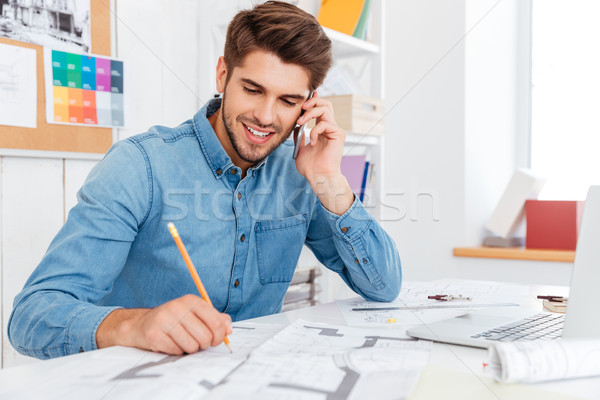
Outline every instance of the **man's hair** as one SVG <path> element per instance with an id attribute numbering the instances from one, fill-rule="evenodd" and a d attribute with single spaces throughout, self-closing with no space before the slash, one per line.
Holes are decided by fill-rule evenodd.
<path id="1" fill-rule="evenodd" d="M 227 81 L 234 68 L 242 65 L 246 56 L 252 51 L 261 50 L 271 53 L 277 56 L 285 63 L 298 65 L 305 68 L 309 73 L 309 83 L 311 92 L 321 85 L 332 63 L 331 42 L 316 19 L 308 13 L 291 4 L 278 1 L 267 1 L 266 3 L 256 5 L 252 9 L 239 12 L 233 19 L 228 26 L 224 51 L 224 58 L 229 71 Z"/>

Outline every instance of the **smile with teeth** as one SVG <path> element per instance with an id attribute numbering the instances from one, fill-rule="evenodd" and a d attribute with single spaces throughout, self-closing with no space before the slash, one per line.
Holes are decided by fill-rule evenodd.
<path id="1" fill-rule="evenodd" d="M 254 129 L 246 125 L 246 127 L 248 130 L 250 132 L 255 136 L 262 138 L 266 137 L 272 132 L 265 132 Z"/>

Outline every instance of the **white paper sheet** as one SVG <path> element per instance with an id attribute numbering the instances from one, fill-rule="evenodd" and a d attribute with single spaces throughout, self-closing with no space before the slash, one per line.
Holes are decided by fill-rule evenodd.
<path id="1" fill-rule="evenodd" d="M 297 320 L 254 351 L 248 360 L 209 393 L 207 399 L 294 399 L 298 400 L 319 399 L 403 399 L 410 395 L 427 363 L 432 342 L 415 340 L 392 334 L 387 329 L 381 334 L 380 330 L 336 326 Z"/>
<path id="2" fill-rule="evenodd" d="M 526 342 L 518 342 L 496 343 L 488 351 L 489 363 L 494 379 L 502 383 L 514 383 L 523 382 L 527 383 L 593 376 L 600 376 L 600 339 L 562 339 L 549 341 L 541 340 Z"/>
<path id="3" fill-rule="evenodd" d="M 405 338 L 388 330 L 342 327 L 299 320 L 282 330 L 280 326 L 251 323 L 234 323 L 234 332 L 230 337 L 233 355 L 222 345 L 212 349 L 185 356 L 170 356 L 122 347 L 112 348 L 77 358 L 49 372 L 25 388 L 0 388 L 0 398 L 39 399 L 130 399 L 134 398 L 153 399 L 291 399 L 302 400 L 327 398 L 331 400 L 375 398 L 384 400 L 405 398 L 411 393 L 427 363 L 431 347 L 431 342 Z"/>
<path id="4" fill-rule="evenodd" d="M 174 399 L 201 398 L 232 371 L 247 359 L 249 353 L 269 338 L 281 330 L 283 326 L 243 322 L 233 324 L 233 334 L 229 336 L 233 354 L 223 345 L 193 354 L 182 356 L 171 356 L 124 347 L 115 347 L 94 353 L 88 358 L 70 362 L 53 370 L 29 387 L 10 390 L 0 387 L 0 398 L 39 399 L 123 399 L 141 398 L 148 399 Z"/>
<path id="5" fill-rule="evenodd" d="M 6 125 L 32 128 L 36 128 L 37 108 L 37 87 L 36 64 L 36 51 L 32 49 L 0 43 L 0 125 Z"/>
<path id="6" fill-rule="evenodd" d="M 430 323 L 463 315 L 475 308 L 515 305 L 519 299 L 526 300 L 529 291 L 527 286 L 517 285 L 506 285 L 459 283 L 441 280 L 429 282 L 405 282 L 397 299 L 389 303 L 372 302 L 357 298 L 337 301 L 338 306 L 347 324 L 351 326 L 368 326 L 379 325 L 404 327 L 419 324 Z M 428 299 L 428 295 L 439 295 L 437 294 L 469 297 L 473 300 L 456 300 L 444 302 Z M 385 310 L 394 307 L 405 308 L 404 310 Z M 354 309 L 367 309 L 358 312 Z"/>

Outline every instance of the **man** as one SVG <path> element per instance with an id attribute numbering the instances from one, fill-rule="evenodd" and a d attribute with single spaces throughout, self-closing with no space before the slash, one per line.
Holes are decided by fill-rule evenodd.
<path id="1" fill-rule="evenodd" d="M 225 335 L 231 333 L 231 320 L 239 320 L 279 312 L 304 242 L 322 263 L 339 274 L 354 291 L 370 300 L 391 301 L 399 292 L 401 280 L 400 261 L 392 240 L 361 206 L 340 171 L 345 133 L 336 125 L 331 104 L 313 93 L 323 80 L 331 64 L 331 44 L 314 17 L 287 3 L 269 2 L 237 14 L 228 27 L 224 55 L 218 60 L 216 85 L 223 98 L 210 101 L 192 119 L 175 128 L 153 127 L 146 133 L 116 143 L 90 174 L 78 194 L 78 202 L 15 302 L 8 329 L 10 341 L 19 352 L 43 359 L 115 345 L 131 346 L 171 354 L 192 353 L 221 343 Z M 192 293 L 198 293 L 167 229 L 167 222 L 174 221 L 212 301 L 214 308 Z M 286 140 L 295 126 L 314 119 L 317 123 L 310 133 L 310 144 L 301 145 L 296 161 L 292 159 L 293 143 Z"/>

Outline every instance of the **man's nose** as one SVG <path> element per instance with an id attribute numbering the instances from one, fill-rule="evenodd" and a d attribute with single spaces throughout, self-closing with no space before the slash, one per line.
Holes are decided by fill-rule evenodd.
<path id="1" fill-rule="evenodd" d="M 269 126 L 273 124 L 276 120 L 276 100 L 267 98 L 262 101 L 254 112 L 254 115 L 258 123 L 259 123 L 263 126 Z"/>

